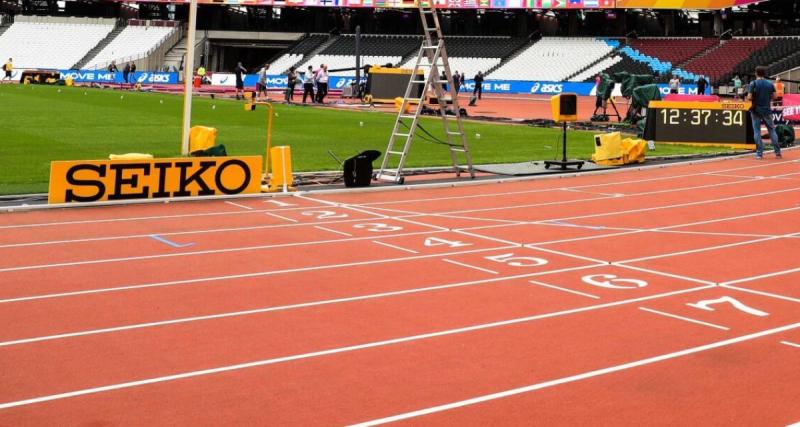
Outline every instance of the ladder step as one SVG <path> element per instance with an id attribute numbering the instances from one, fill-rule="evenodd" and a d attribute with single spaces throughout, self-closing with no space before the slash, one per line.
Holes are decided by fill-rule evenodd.
<path id="1" fill-rule="evenodd" d="M 402 137 L 408 137 L 411 135 L 407 133 L 395 133 L 392 135 Z"/>
<path id="2" fill-rule="evenodd" d="M 403 152 L 395 151 L 387 151 L 387 154 L 399 155 L 403 155 L 404 154 Z"/>
<path id="3" fill-rule="evenodd" d="M 403 119 L 414 119 L 418 116 L 413 115 L 403 114 L 402 113 L 399 117 Z"/>
<path id="4" fill-rule="evenodd" d="M 466 150 L 462 148 L 455 148 L 451 146 L 450 150 L 452 151 L 459 152 L 466 152 Z"/>
<path id="5" fill-rule="evenodd" d="M 447 131 L 447 135 L 454 135 L 461 136 L 462 134 L 462 132 L 454 131 Z"/>

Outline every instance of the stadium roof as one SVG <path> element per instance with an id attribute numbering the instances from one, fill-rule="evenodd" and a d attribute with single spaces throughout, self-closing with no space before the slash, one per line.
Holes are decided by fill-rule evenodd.
<path id="1" fill-rule="evenodd" d="M 581 9 L 610 9 L 619 8 L 632 9 L 720 9 L 750 4 L 759 2 L 759 0 L 434 0 L 439 8 L 446 9 L 553 9 L 558 10 Z M 253 6 L 311 7 L 377 8 L 416 8 L 416 0 L 197 0 L 201 4 L 211 4 Z M 189 0 L 150 0 L 157 3 L 189 3 Z"/>

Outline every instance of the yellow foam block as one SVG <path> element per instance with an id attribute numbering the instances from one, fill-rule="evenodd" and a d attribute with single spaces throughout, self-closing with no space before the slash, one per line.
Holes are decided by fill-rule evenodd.
<path id="1" fill-rule="evenodd" d="M 645 160 L 645 156 L 647 149 L 647 145 L 646 140 L 627 138 L 622 140 L 623 158 L 625 164 L 632 163 L 643 163 Z"/>
<path id="2" fill-rule="evenodd" d="M 190 153 L 192 153 L 200 150 L 204 150 L 214 146 L 216 144 L 217 130 L 216 128 L 201 126 L 195 126 L 190 129 Z"/>
<path id="3" fill-rule="evenodd" d="M 621 132 L 613 132 L 611 133 L 595 135 L 594 137 L 595 143 L 595 152 L 592 156 L 592 161 L 598 164 L 602 164 L 606 165 L 611 164 L 620 164 L 616 159 L 622 160 L 623 152 Z"/>
<path id="4" fill-rule="evenodd" d="M 109 160 L 137 160 L 152 159 L 154 158 L 152 154 L 136 153 L 128 153 L 124 154 L 109 154 Z"/>
<path id="5" fill-rule="evenodd" d="M 293 182 L 291 158 L 291 146 L 277 146 L 270 149 L 270 157 L 272 168 L 272 172 L 267 190 L 270 192 L 275 192 L 282 191 L 284 192 L 296 190 L 292 186 Z"/>

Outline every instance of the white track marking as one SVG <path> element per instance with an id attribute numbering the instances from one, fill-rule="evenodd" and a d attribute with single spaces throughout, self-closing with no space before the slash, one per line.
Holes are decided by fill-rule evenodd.
<path id="1" fill-rule="evenodd" d="M 628 264 L 611 263 L 611 265 L 622 268 L 634 270 L 657 275 L 684 280 L 707 285 L 717 286 L 716 282 L 680 275 L 642 267 L 628 265 Z"/>
<path id="2" fill-rule="evenodd" d="M 83 336 L 117 332 L 201 321 L 244 316 L 303 308 L 376 299 L 441 290 L 475 286 L 505 281 L 580 270 L 591 268 L 594 266 L 582 266 L 555 270 L 499 277 L 477 280 L 393 291 L 332 299 L 269 307 L 199 316 L 171 319 L 167 320 L 88 330 L 51 335 L 34 337 L 0 342 L 0 347 L 19 345 L 45 341 Z"/>
<path id="3" fill-rule="evenodd" d="M 339 231 L 328 228 L 321 226 L 314 226 L 315 228 L 337 234 L 349 237 L 352 237 L 353 235 L 349 233 Z"/>
<path id="4" fill-rule="evenodd" d="M 725 284 L 718 285 L 723 288 L 731 289 L 743 292 L 755 294 L 759 295 L 793 302 L 800 303 L 800 299 L 778 294 L 763 291 L 742 287 Z"/>
<path id="5" fill-rule="evenodd" d="M 596 299 L 600 299 L 600 297 L 595 295 L 561 287 L 554 285 L 535 280 L 530 280 L 527 282 L 541 286 L 558 290 L 591 298 Z"/>
<path id="6" fill-rule="evenodd" d="M 639 307 L 639 309 L 644 311 L 663 316 L 681 320 L 692 323 L 723 330 L 731 330 L 727 327 L 706 322 L 695 319 L 673 314 L 644 307 Z"/>
<path id="7" fill-rule="evenodd" d="M 800 272 L 800 267 L 795 268 L 774 272 L 753 276 L 722 282 L 721 285 L 729 285 L 746 282 L 767 278 L 777 276 L 798 272 Z"/>
<path id="8" fill-rule="evenodd" d="M 356 241 L 374 239 L 376 236 L 364 236 L 342 239 L 287 243 L 268 245 L 259 245 L 255 246 L 214 249 L 199 251 L 189 251 L 185 252 L 125 257 L 56 263 L 3 268 L 0 268 L 0 273 L 27 270 L 31 270 L 83 265 L 87 265 L 124 262 L 189 256 L 213 254 L 242 252 L 243 251 L 255 251 L 291 247 L 325 244 L 347 243 Z M 385 238 L 389 238 L 409 236 L 425 234 L 441 233 L 445 231 L 430 230 L 386 235 Z"/>
<path id="9" fill-rule="evenodd" d="M 211 217 L 231 215 L 242 215 L 280 211 L 289 211 L 305 209 L 312 209 L 315 207 L 298 207 L 296 208 L 274 209 L 236 210 L 200 213 L 161 215 L 119 218 L 105 218 L 84 220 L 51 222 L 8 225 L 0 226 L 0 229 L 12 229 L 32 227 L 62 226 L 69 225 L 81 225 L 101 223 L 106 223 L 144 221 L 168 219 L 193 218 L 198 217 Z M 85 209 L 86 206 L 79 206 Z"/>
<path id="10" fill-rule="evenodd" d="M 564 188 L 560 189 L 563 191 L 574 192 L 589 194 L 590 194 L 613 197 L 622 197 L 626 196 L 626 194 L 618 193 L 611 193 L 595 192 L 583 190 L 572 188 L 566 187 L 568 188 Z"/>
<path id="11" fill-rule="evenodd" d="M 746 241 L 722 244 L 680 251 L 671 252 L 649 256 L 615 261 L 618 263 L 633 263 L 650 260 L 698 253 L 734 247 L 754 244 L 769 241 L 780 239 L 783 236 L 771 236 L 761 238 L 746 240 Z"/>
<path id="12" fill-rule="evenodd" d="M 420 253 L 418 251 L 406 248 L 391 244 L 375 240 L 372 240 L 373 243 L 392 248 L 406 252 L 416 254 Z"/>
<path id="13" fill-rule="evenodd" d="M 309 227 L 318 224 L 341 224 L 368 221 L 368 219 L 360 219 L 348 219 L 333 221 L 309 222 L 301 223 L 297 221 L 290 224 L 278 224 L 253 226 L 195 230 L 158 233 L 162 237 L 231 232 L 260 230 L 279 229 L 284 228 L 288 229 L 300 227 Z M 81 243 L 97 241 L 121 240 L 126 239 L 145 238 L 149 237 L 152 233 L 146 234 L 124 235 L 53 241 L 48 241 L 21 243 L 0 245 L 0 248 L 35 246 L 58 244 Z M 291 219 L 281 217 L 280 219 L 290 220 Z"/>
<path id="14" fill-rule="evenodd" d="M 487 236 L 477 233 L 470 232 L 462 230 L 451 230 L 456 233 L 478 238 L 488 240 L 499 243 L 521 247 L 523 246 L 521 243 L 497 238 L 489 236 Z"/>
<path id="15" fill-rule="evenodd" d="M 665 181 L 682 178 L 686 178 L 698 176 L 707 174 L 704 172 L 687 174 L 631 180 L 616 181 L 607 183 L 591 184 L 575 186 L 513 191 L 464 195 L 460 196 L 450 196 L 434 198 L 427 198 L 411 199 L 377 202 L 370 202 L 359 205 L 361 206 L 368 206 L 426 202 L 431 201 L 440 201 L 503 196 L 546 192 L 569 189 L 575 190 L 599 187 L 624 185 L 648 182 Z M 763 167 L 766 165 L 753 165 L 721 170 L 721 172 L 743 170 Z M 711 159 L 711 161 L 717 161 L 732 160 L 734 159 Z M 675 164 L 675 166 L 691 166 L 691 163 L 687 164 Z M 637 195 L 642 193 L 633 193 L 628 195 Z M 517 180 L 523 182 L 531 180 L 529 180 Z"/>
<path id="16" fill-rule="evenodd" d="M 616 199 L 616 197 L 604 196 L 590 198 L 517 205 L 508 205 L 499 207 L 483 208 L 478 208 L 439 212 L 434 212 L 440 214 L 455 214 L 487 212 L 526 208 L 531 208 L 562 205 Z M 565 220 L 589 218 L 599 216 L 605 216 L 623 213 L 634 213 L 643 211 L 685 206 L 744 198 L 796 190 L 800 188 L 794 189 L 744 195 L 740 196 L 732 196 L 727 198 L 698 201 L 683 204 L 673 205 L 666 205 L 600 214 L 594 214 L 572 217 L 554 218 L 549 220 Z M 751 179 L 741 181 L 724 183 L 710 184 L 688 187 L 674 188 L 641 193 L 627 196 L 632 197 L 644 196 L 674 192 L 704 189 L 728 185 L 742 184 L 755 181 Z M 431 215 L 431 213 L 419 215 Z"/>
<path id="17" fill-rule="evenodd" d="M 206 277 L 160 282 L 138 285 L 133 285 L 76 291 L 37 295 L 4 299 L 0 299 L 0 304 L 54 298 L 131 290 L 209 282 L 222 281 L 234 279 L 249 278 L 308 271 L 345 268 L 356 266 L 370 265 L 432 258 L 472 253 L 508 250 L 516 247 L 501 246 L 490 248 L 466 250 L 462 251 L 434 254 L 429 254 L 405 257 L 381 259 L 377 260 L 304 267 L 280 270 L 262 271 L 250 273 Z M 365 237 L 358 240 L 374 239 L 374 237 Z M 338 240 L 333 242 L 342 242 Z"/>
<path id="18" fill-rule="evenodd" d="M 469 268 L 496 275 L 500 273 L 499 272 L 492 270 L 472 265 L 452 260 L 444 258 L 443 257 L 442 261 L 468 268 Z"/>
<path id="19" fill-rule="evenodd" d="M 539 246 L 527 244 L 524 247 L 536 250 L 555 254 L 568 257 L 579 259 L 587 261 L 594 262 L 602 264 L 610 264 L 609 261 L 578 255 L 562 251 L 555 250 L 547 248 L 537 247 Z"/>
<path id="20" fill-rule="evenodd" d="M 800 348 L 800 344 L 795 343 L 787 341 L 782 341 L 779 343 L 784 344 L 792 347 L 799 348 Z"/>
<path id="21" fill-rule="evenodd" d="M 470 326 L 384 340 L 349 346 L 250 362 L 151 378 L 90 388 L 14 401 L 0 404 L 0 410 L 69 398 L 110 391 L 209 375 L 282 363 L 366 349 L 460 334 L 476 331 L 502 327 L 515 324 L 526 323 L 542 319 L 551 318 L 654 299 L 679 294 L 695 292 L 709 287 L 700 287 L 623 301 L 614 302 L 549 313 L 535 315 L 488 323 L 478 324 Z M 787 329 L 778 330 L 774 333 L 792 329 L 784 326 Z M 800 326 L 799 322 L 792 327 Z"/>
<path id="22" fill-rule="evenodd" d="M 279 215 L 272 212 L 265 212 L 265 214 L 273 217 L 276 218 L 294 223 L 299 223 L 299 221 L 298 220 Z"/>
<path id="23" fill-rule="evenodd" d="M 746 194 L 746 195 L 735 196 L 691 202 L 679 204 L 674 204 L 643 208 L 632 209 L 613 212 L 592 214 L 552 219 L 551 220 L 567 221 L 572 220 L 594 218 L 634 213 L 648 212 L 658 210 L 682 207 L 695 206 L 720 202 L 738 200 L 798 191 L 800 187 L 794 187 L 788 189 L 776 190 L 767 192 Z"/>
<path id="24" fill-rule="evenodd" d="M 254 210 L 255 208 L 248 206 L 240 204 L 230 201 L 225 201 L 225 203 L 230 205 L 234 206 L 247 210 Z"/>
<path id="25" fill-rule="evenodd" d="M 521 387 L 441 405 L 431 407 L 387 417 L 364 422 L 352 425 L 359 427 L 369 427 L 413 418 L 513 396 L 555 386 L 574 382 L 664 361 L 719 348 L 788 331 L 800 327 L 800 323 L 795 323 L 754 333 L 686 349 L 596 370 Z"/>

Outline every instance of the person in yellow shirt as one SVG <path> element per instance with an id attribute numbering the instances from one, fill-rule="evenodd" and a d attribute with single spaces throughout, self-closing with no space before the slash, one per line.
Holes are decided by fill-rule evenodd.
<path id="1" fill-rule="evenodd" d="M 202 64 L 198 69 L 197 71 L 197 75 L 200 77 L 201 81 L 201 83 L 206 84 L 207 82 L 206 77 L 206 73 L 207 73 L 205 68 Z"/>
<path id="2" fill-rule="evenodd" d="M 782 105 L 782 102 L 784 94 L 784 85 L 779 77 L 778 76 L 775 80 L 775 101 L 780 105 Z"/>
<path id="3" fill-rule="evenodd" d="M 7 62 L 3 65 L 3 71 L 5 71 L 5 75 L 2 80 L 12 80 L 13 62 L 12 58 L 9 58 Z"/>

